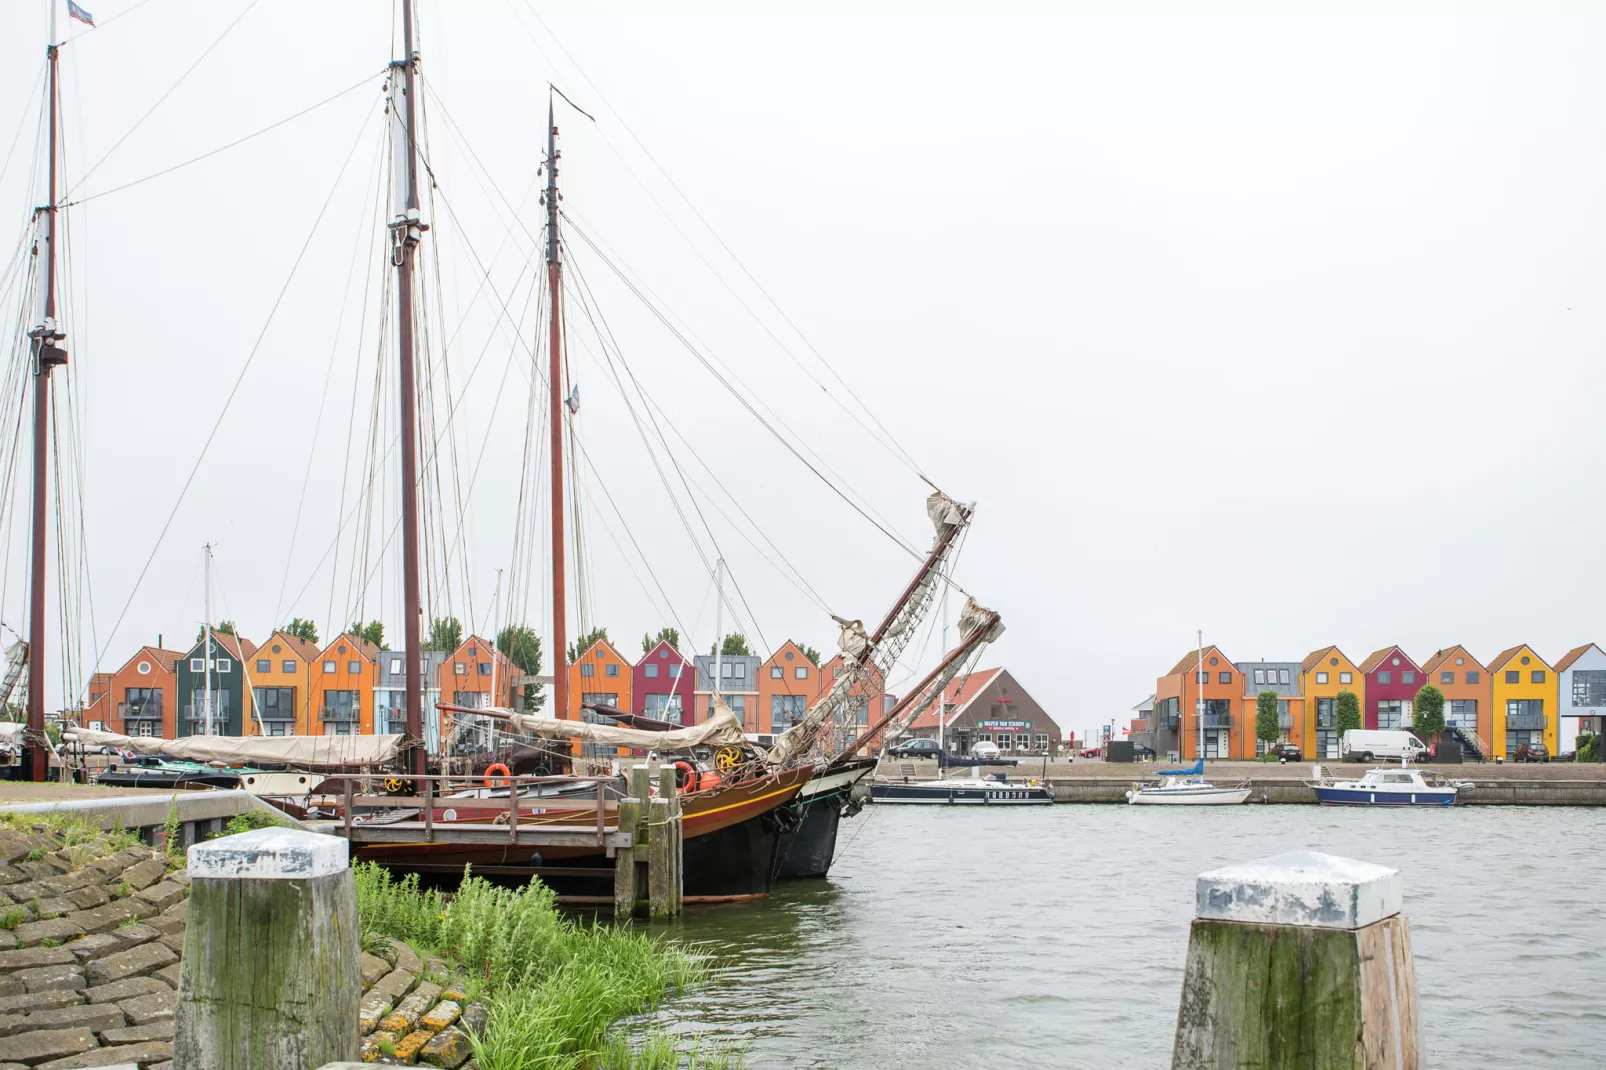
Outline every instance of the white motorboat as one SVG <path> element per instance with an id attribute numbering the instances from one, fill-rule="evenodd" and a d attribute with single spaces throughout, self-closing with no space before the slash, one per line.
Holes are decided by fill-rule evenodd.
<path id="1" fill-rule="evenodd" d="M 1183 769 L 1159 771 L 1153 781 L 1139 783 L 1125 794 L 1130 805 L 1186 805 L 1201 806 L 1234 805 L 1245 802 L 1252 790 L 1246 780 L 1234 787 L 1217 787 L 1203 777 L 1203 761 L 1199 760 L 1194 766 Z"/>
<path id="2" fill-rule="evenodd" d="M 1320 804 L 1329 805 L 1423 806 L 1449 806 L 1455 804 L 1460 792 L 1474 787 L 1470 781 L 1451 780 L 1438 774 L 1425 773 L 1402 762 L 1400 767 L 1369 768 L 1360 778 L 1349 780 L 1336 779 L 1326 773 L 1321 765 L 1314 766 L 1315 779 L 1307 782 L 1314 791 Z"/>

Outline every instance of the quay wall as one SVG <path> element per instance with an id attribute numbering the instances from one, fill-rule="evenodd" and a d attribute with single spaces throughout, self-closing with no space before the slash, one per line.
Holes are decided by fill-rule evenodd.
<path id="1" fill-rule="evenodd" d="M 1476 787 L 1460 794 L 1456 805 L 1606 806 L 1606 780 L 1547 780 L 1469 777 L 1458 778 L 1472 780 Z M 1135 784 L 1134 778 L 1079 777 L 1048 780 L 1057 803 L 1126 803 L 1125 793 Z M 1248 803 L 1316 804 L 1315 792 L 1302 782 L 1283 778 L 1249 779 L 1252 793 Z M 1219 778 L 1218 784 L 1229 782 Z"/>

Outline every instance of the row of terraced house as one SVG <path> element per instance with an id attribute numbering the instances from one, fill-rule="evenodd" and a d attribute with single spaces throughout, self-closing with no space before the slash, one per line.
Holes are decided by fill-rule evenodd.
<path id="1" fill-rule="evenodd" d="M 405 720 L 405 656 L 347 632 L 321 646 L 279 630 L 262 642 L 215 632 L 209 650 L 203 637 L 186 651 L 167 649 L 162 642 L 140 648 L 116 671 L 93 675 L 84 722 L 126 735 L 171 738 L 207 732 L 232 735 L 374 734 L 402 732 Z M 717 667 L 722 697 L 753 735 L 778 733 L 799 719 L 842 669 L 840 656 L 817 666 L 798 644 L 788 641 L 767 659 L 748 655 L 687 657 L 663 640 L 633 664 L 605 639 L 592 643 L 570 667 L 568 708 L 557 716 L 580 719 L 583 705 L 603 705 L 682 724 L 706 720 Z M 525 682 L 521 670 L 484 638 L 469 636 L 453 651 L 423 651 L 425 738 L 432 746 L 439 740 L 442 702 L 470 708 L 518 707 Z M 865 727 L 893 704 L 876 676 L 854 687 L 856 722 Z"/>
<path id="2" fill-rule="evenodd" d="M 1255 758 L 1269 745 L 1256 734 L 1257 696 L 1267 690 L 1278 695 L 1280 739 L 1296 744 L 1307 757 L 1336 760 L 1340 753 L 1335 708 L 1340 691 L 1352 691 L 1360 702 L 1362 727 L 1369 729 L 1412 728 L 1416 693 L 1431 683 L 1444 694 L 1447 733 L 1482 758 L 1509 758 L 1524 744 L 1543 743 L 1551 754 L 1573 750 L 1580 733 L 1599 731 L 1606 708 L 1606 654 L 1599 645 L 1586 642 L 1551 663 L 1526 643 L 1511 647 L 1484 663 L 1461 644 L 1440 649 L 1420 664 L 1398 646 L 1384 647 L 1357 663 L 1335 645 L 1313 651 L 1300 661 L 1232 661 L 1215 645 L 1186 653 L 1167 673 L 1157 678 L 1155 693 L 1134 709 L 1130 737 L 1161 755 L 1191 760 L 1199 755 L 1201 715 L 1204 758 Z"/>

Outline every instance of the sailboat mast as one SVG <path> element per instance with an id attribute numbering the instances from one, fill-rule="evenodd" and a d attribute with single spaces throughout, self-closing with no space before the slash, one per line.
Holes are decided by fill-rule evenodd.
<path id="1" fill-rule="evenodd" d="M 558 159 L 553 103 L 550 92 L 546 162 L 547 183 L 544 199 L 547 215 L 547 269 L 549 288 L 549 364 L 550 426 L 553 624 L 552 633 L 554 704 L 553 716 L 560 718 L 567 717 L 569 707 L 568 696 L 565 588 L 563 449 L 562 420 L 563 405 L 561 354 L 561 281 L 562 269 L 558 237 Z"/>
<path id="2" fill-rule="evenodd" d="M 1205 680 L 1203 664 L 1202 630 L 1198 630 L 1197 636 L 1198 658 L 1195 677 L 1198 690 L 1198 700 L 1196 706 L 1197 728 L 1197 747 L 1196 760 L 1203 760 L 1205 748 L 1204 718 L 1206 705 L 1204 688 Z"/>
<path id="3" fill-rule="evenodd" d="M 723 606 L 723 578 L 724 564 L 722 556 L 716 559 L 716 635 L 713 685 L 711 689 L 712 694 L 722 696 L 723 630 L 722 614 Z M 714 712 L 712 697 L 710 703 L 709 716 Z"/>
<path id="4" fill-rule="evenodd" d="M 395 198 L 391 222 L 392 264 L 397 267 L 398 333 L 403 564 L 403 615 L 406 675 L 405 729 L 410 742 L 422 744 L 422 670 L 419 559 L 414 307 L 413 287 L 416 251 L 423 229 L 417 185 L 416 116 L 414 20 L 412 0 L 402 0 L 404 57 L 390 63 Z M 421 745 L 414 748 L 412 763 L 415 774 L 426 773 L 426 753 Z"/>
<path id="5" fill-rule="evenodd" d="M 56 0 L 50 0 L 50 39 L 47 46 L 48 92 L 48 190 L 46 204 L 35 211 L 36 305 L 41 319 L 30 332 L 33 342 L 34 406 L 28 672 L 29 690 L 27 717 L 31 758 L 30 779 L 43 783 L 48 777 L 48 759 L 45 744 L 45 689 L 46 597 L 45 572 L 47 553 L 48 424 L 50 409 L 50 374 L 54 367 L 66 364 L 67 352 L 60 345 L 65 336 L 57 321 L 56 252 L 58 180 L 58 47 L 56 41 Z"/>
<path id="6" fill-rule="evenodd" d="M 203 702 L 205 735 L 210 736 L 214 734 L 214 716 L 212 698 L 213 638 L 211 600 L 210 596 L 212 552 L 209 542 L 204 547 L 203 612 L 203 634 L 204 638 L 203 657 Z"/>

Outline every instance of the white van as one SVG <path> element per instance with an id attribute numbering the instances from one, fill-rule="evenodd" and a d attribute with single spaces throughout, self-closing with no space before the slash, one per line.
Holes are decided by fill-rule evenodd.
<path id="1" fill-rule="evenodd" d="M 1405 730 L 1357 730 L 1345 731 L 1341 741 L 1341 756 L 1344 760 L 1369 761 L 1376 759 L 1405 759 L 1418 760 L 1428 755 L 1428 747 L 1410 732 Z"/>

